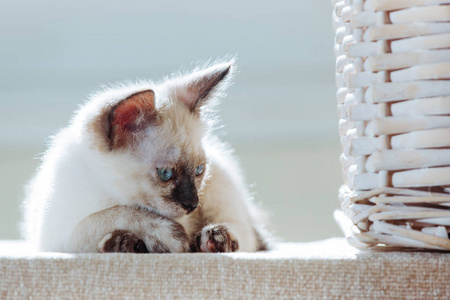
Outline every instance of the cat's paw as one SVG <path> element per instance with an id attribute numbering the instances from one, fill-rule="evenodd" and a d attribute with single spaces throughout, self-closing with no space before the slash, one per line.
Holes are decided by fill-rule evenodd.
<path id="1" fill-rule="evenodd" d="M 140 238 L 130 231 L 126 230 L 114 230 L 113 232 L 105 236 L 98 244 L 99 252 L 106 253 L 110 252 L 133 253 L 147 253 L 149 252 L 144 242 Z"/>
<path id="2" fill-rule="evenodd" d="M 235 236 L 234 236 L 226 225 L 215 224 L 206 226 L 198 233 L 195 240 L 196 244 L 196 247 L 199 252 L 208 252 L 212 253 L 219 252 L 236 252 L 239 248 L 239 244 Z"/>

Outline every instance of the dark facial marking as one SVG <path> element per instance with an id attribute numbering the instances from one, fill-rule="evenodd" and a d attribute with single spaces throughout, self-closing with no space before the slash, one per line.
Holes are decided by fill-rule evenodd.
<path id="1" fill-rule="evenodd" d="M 172 190 L 171 197 L 173 200 L 181 204 L 185 210 L 189 213 L 195 210 L 198 205 L 199 200 L 198 198 L 197 189 L 195 185 L 195 176 L 190 172 L 188 168 L 181 168 L 176 180 L 175 181 L 175 188 Z"/>

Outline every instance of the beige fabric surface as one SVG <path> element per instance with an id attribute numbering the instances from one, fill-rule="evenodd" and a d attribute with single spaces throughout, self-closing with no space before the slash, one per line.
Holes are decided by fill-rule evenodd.
<path id="1" fill-rule="evenodd" d="M 34 253 L 24 241 L 0 241 L 0 299 L 7 299 L 207 299 L 368 299 L 450 299 L 450 254 L 438 252 L 361 251 L 348 246 L 344 239 L 337 238 L 311 243 L 281 243 L 276 250 L 258 253 L 210 254 L 82 254 Z"/>

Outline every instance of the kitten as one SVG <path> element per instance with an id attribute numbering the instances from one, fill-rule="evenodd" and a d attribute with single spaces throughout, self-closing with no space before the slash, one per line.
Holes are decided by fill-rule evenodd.
<path id="1" fill-rule="evenodd" d="M 235 72 L 234 62 L 220 63 L 204 69 L 197 69 L 187 75 L 168 78 L 159 83 L 145 82 L 108 89 L 93 96 L 74 116 L 69 126 L 55 136 L 35 177 L 29 185 L 24 206 L 27 239 L 34 241 L 39 250 L 61 252 L 225 252 L 266 250 L 267 242 L 261 230 L 261 214 L 252 202 L 243 182 L 241 171 L 228 148 L 211 133 L 214 118 L 213 109 L 229 84 Z"/>

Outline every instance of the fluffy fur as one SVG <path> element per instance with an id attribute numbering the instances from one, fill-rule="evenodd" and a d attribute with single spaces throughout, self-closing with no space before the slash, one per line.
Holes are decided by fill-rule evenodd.
<path id="1" fill-rule="evenodd" d="M 173 76 L 160 82 L 143 82 L 111 88 L 96 94 L 75 114 L 70 124 L 53 138 L 50 146 L 35 177 L 30 184 L 24 204 L 26 238 L 35 242 L 41 251 L 75 252 L 178 252 L 193 251 L 216 252 L 265 250 L 267 246 L 265 238 L 260 230 L 261 214 L 252 202 L 241 175 L 241 171 L 228 148 L 211 133 L 214 121 L 213 108 L 230 83 L 236 69 L 232 62 L 218 64 L 183 75 Z M 176 177 L 164 183 L 158 176 L 157 168 L 173 167 Z M 205 171 L 200 175 L 195 177 L 196 166 L 205 163 Z M 192 213 L 188 213 L 187 208 L 195 209 Z"/>

